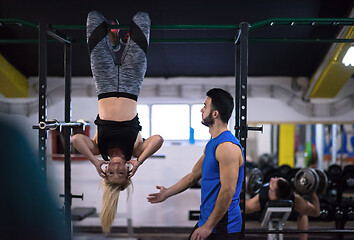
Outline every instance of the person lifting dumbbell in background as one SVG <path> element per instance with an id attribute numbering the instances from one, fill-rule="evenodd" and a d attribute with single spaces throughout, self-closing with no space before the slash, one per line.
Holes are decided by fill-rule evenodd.
<path id="1" fill-rule="evenodd" d="M 308 230 L 308 216 L 316 217 L 320 215 L 320 206 L 319 199 L 315 191 L 311 195 L 311 201 L 307 201 L 300 195 L 293 191 L 291 186 L 289 182 L 284 178 L 280 177 L 281 178 L 271 178 L 270 181 L 262 186 L 256 195 L 249 199 L 246 199 L 245 204 L 245 213 L 248 214 L 259 211 L 264 211 L 266 204 L 269 200 L 292 200 L 293 204 L 293 210 L 299 213 L 297 220 L 297 224 L 298 230 Z M 307 239 L 307 234 L 301 234 L 299 239 Z"/>

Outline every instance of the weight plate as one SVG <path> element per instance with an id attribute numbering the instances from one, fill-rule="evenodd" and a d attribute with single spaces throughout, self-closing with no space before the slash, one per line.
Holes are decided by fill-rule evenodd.
<path id="1" fill-rule="evenodd" d="M 246 189 L 248 194 L 252 196 L 256 195 L 259 191 L 263 184 L 263 180 L 264 180 L 262 172 L 257 168 L 253 168 L 252 171 L 251 169 L 247 175 L 246 184 Z"/>
<path id="2" fill-rule="evenodd" d="M 315 169 L 316 172 L 318 176 L 319 180 L 319 184 L 316 192 L 318 195 L 323 194 L 325 193 L 328 185 L 328 180 L 327 176 L 324 171 L 319 169 Z"/>
<path id="3" fill-rule="evenodd" d="M 279 169 L 275 168 L 270 168 L 264 175 L 264 180 L 266 183 L 270 181 L 271 178 L 278 177 L 282 177 L 282 175 Z"/>
<path id="4" fill-rule="evenodd" d="M 292 168 L 288 165 L 285 164 L 283 165 L 278 168 L 283 178 L 287 178 L 286 177 L 291 170 Z"/>

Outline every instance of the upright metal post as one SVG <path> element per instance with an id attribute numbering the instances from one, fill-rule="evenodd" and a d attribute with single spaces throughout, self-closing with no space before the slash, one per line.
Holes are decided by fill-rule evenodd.
<path id="1" fill-rule="evenodd" d="M 344 127 L 344 125 L 342 124 L 340 125 L 341 139 L 341 143 L 340 158 L 340 166 L 342 169 L 343 165 L 343 161 L 344 145 L 344 130 L 345 132 Z"/>
<path id="2" fill-rule="evenodd" d="M 235 46 L 235 134 L 236 138 L 240 140 L 240 108 L 241 82 L 240 51 L 240 45 L 236 41 Z M 242 227 L 241 232 L 242 236 L 241 239 L 244 239 L 244 232 L 245 210 L 245 181 L 243 181 L 243 183 L 240 195 L 240 207 L 242 215 Z M 243 33 L 240 28 L 240 36 L 244 35 L 243 34 Z"/>
<path id="3" fill-rule="evenodd" d="M 65 221 L 66 230 L 69 238 L 68 239 L 72 238 L 71 213 L 72 198 L 71 197 L 71 148 L 70 139 L 72 128 L 66 127 L 64 129 L 65 148 L 64 146 L 65 152 L 64 174 L 65 176 L 65 197 L 64 201 Z M 71 62 L 72 56 L 72 45 L 69 43 L 65 43 L 64 48 L 64 63 L 65 85 L 65 122 L 68 123 L 71 121 L 71 86 L 72 66 Z"/>
<path id="4" fill-rule="evenodd" d="M 240 103 L 240 109 L 239 107 L 240 115 L 240 142 L 244 152 L 244 156 L 247 157 L 246 147 L 246 143 L 248 131 L 247 124 L 247 88 L 248 66 L 248 30 L 249 26 L 248 22 L 244 22 L 240 24 L 241 29 L 240 44 L 240 99 L 239 97 Z M 245 219 L 245 198 L 246 174 L 244 174 L 243 188 L 243 192 L 242 197 L 244 199 L 244 203 L 242 205 L 243 209 L 242 224 L 242 234 L 244 239 Z M 246 159 L 244 159 L 244 164 L 246 164 Z"/>
<path id="5" fill-rule="evenodd" d="M 240 49 L 239 45 L 235 44 L 235 134 L 236 138 L 240 139 L 240 92 L 241 87 L 240 72 Z"/>
<path id="6" fill-rule="evenodd" d="M 248 30 L 249 24 L 246 22 L 244 22 L 240 24 L 242 33 L 240 39 L 240 110 L 239 108 L 240 114 L 240 142 L 243 148 L 245 156 L 246 156 L 246 143 L 248 131 L 247 124 L 247 88 L 248 66 Z"/>
<path id="7" fill-rule="evenodd" d="M 316 158 L 317 167 L 318 169 L 323 170 L 323 169 L 324 148 L 325 130 L 323 124 L 320 123 L 315 125 L 316 127 L 316 142 L 317 160 Z"/>
<path id="8" fill-rule="evenodd" d="M 239 139 L 244 152 L 244 156 L 248 155 L 247 154 L 246 149 L 246 141 L 248 132 L 247 125 L 247 87 L 248 65 L 248 22 L 244 22 L 240 24 L 241 29 L 240 46 L 240 104 L 240 139 Z M 243 210 L 244 208 L 243 214 L 242 229 L 244 232 L 245 226 L 245 203 L 243 203 Z M 243 194 L 242 196 L 245 202 L 246 174 L 244 174 Z M 246 164 L 246 159 L 244 159 L 244 164 Z"/>
<path id="9" fill-rule="evenodd" d="M 47 120 L 47 33 L 48 25 L 44 23 L 40 23 L 39 26 L 39 66 L 38 70 L 39 80 L 39 117 L 38 122 L 42 122 Z M 39 140 L 38 144 L 39 150 L 39 160 L 41 171 L 46 175 L 46 152 L 47 148 L 46 143 L 47 135 L 47 131 L 43 129 L 39 129 Z"/>
<path id="10" fill-rule="evenodd" d="M 248 127 L 247 124 L 247 87 L 248 65 L 248 29 L 249 25 L 246 21 L 240 24 L 240 29 L 241 33 L 240 38 L 240 44 L 239 48 L 235 45 L 235 75 L 236 79 L 235 94 L 236 107 L 235 112 L 235 121 L 236 137 L 239 139 L 245 155 L 246 157 L 246 143 Z M 242 213 L 242 231 L 241 229 L 242 238 L 244 238 L 245 222 L 245 187 L 246 175 L 245 173 L 240 199 L 240 206 Z M 245 163 L 246 165 L 246 159 L 244 159 Z"/>
<path id="11" fill-rule="evenodd" d="M 337 124 L 332 124 L 332 131 L 331 135 L 332 143 L 331 156 L 332 154 L 332 163 L 330 164 L 334 164 L 336 163 L 337 149 L 337 135 L 338 131 Z M 329 164 L 329 161 L 328 162 Z"/>

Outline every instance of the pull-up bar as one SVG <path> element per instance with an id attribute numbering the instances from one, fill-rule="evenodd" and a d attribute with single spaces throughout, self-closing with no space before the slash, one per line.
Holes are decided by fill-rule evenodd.
<path id="1" fill-rule="evenodd" d="M 354 25 L 354 18 L 272 18 L 274 19 L 270 19 L 258 22 L 250 25 L 250 27 L 249 31 L 251 32 L 257 30 L 261 28 L 277 25 L 303 26 L 347 26 Z"/>
<path id="2" fill-rule="evenodd" d="M 354 18 L 273 18 L 250 24 L 249 29 L 251 31 L 259 30 L 258 29 L 275 25 L 306 26 L 335 26 L 354 25 Z M 235 30 L 240 29 L 239 25 L 231 24 L 226 24 L 222 25 L 152 25 L 150 29 L 157 30 Z M 26 26 L 38 29 L 38 25 L 24 20 L 18 19 L 10 19 L 0 18 L 0 24 L 12 24 L 20 26 Z M 63 30 L 85 30 L 87 26 L 83 25 L 50 25 L 50 29 Z M 124 30 L 128 30 L 130 25 L 108 25 L 108 29 L 113 29 L 118 28 Z"/>
<path id="3" fill-rule="evenodd" d="M 250 38 L 248 42 L 261 42 L 268 43 L 272 42 L 289 43 L 350 43 L 354 42 L 354 39 L 300 39 L 288 38 Z M 236 39 L 232 38 L 178 38 L 172 39 L 150 39 L 150 43 L 234 43 Z M 39 43 L 39 39 L 0 39 L 0 44 L 35 44 Z M 70 41 L 73 43 L 86 43 L 86 39 L 79 39 Z M 50 43 L 58 43 L 58 41 L 54 39 L 48 39 L 47 42 Z"/>
<path id="4" fill-rule="evenodd" d="M 249 31 L 252 32 L 262 28 L 278 25 L 297 26 L 350 26 L 354 25 L 354 18 L 274 18 L 258 22 L 249 25 Z M 190 30 L 235 30 L 239 31 L 240 29 L 239 25 L 152 25 L 151 30 L 177 30 L 181 31 Z M 257 38 L 255 39 L 249 38 L 249 42 L 276 42 L 299 43 L 331 43 L 335 42 L 342 43 L 354 42 L 354 39 L 305 39 L 283 38 Z M 235 43 L 235 38 L 175 38 L 171 39 L 151 39 L 150 42 L 155 43 Z M 86 39 L 73 39 L 70 41 L 60 36 L 57 32 L 57 30 L 86 30 L 86 25 L 50 25 L 48 29 L 48 34 L 60 42 L 65 42 L 69 43 L 72 42 L 81 43 L 86 42 Z M 18 19 L 6 19 L 0 18 L 0 26 L 5 24 L 31 27 L 32 28 L 38 29 L 38 25 L 30 22 Z M 38 39 L 0 39 L 0 44 L 25 44 L 38 43 Z M 128 30 L 130 25 L 108 25 L 108 29 L 114 29 L 118 28 L 122 30 Z M 54 41 L 48 40 L 48 42 L 56 42 Z"/>
<path id="5" fill-rule="evenodd" d="M 3 24 L 12 25 L 16 25 L 20 27 L 25 26 L 33 28 L 38 29 L 38 25 L 24 20 L 18 19 L 10 19 L 0 18 L 0 26 L 5 25 Z"/>
<path id="6" fill-rule="evenodd" d="M 151 25 L 150 29 L 155 30 L 235 30 L 239 29 L 239 25 Z M 52 28 L 60 30 L 82 30 L 86 29 L 86 25 L 51 25 Z M 130 26 L 131 25 L 108 25 L 108 29 L 112 29 L 129 30 Z"/>

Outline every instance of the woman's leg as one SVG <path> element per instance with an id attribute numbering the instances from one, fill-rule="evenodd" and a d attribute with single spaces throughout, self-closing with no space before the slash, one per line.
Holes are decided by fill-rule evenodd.
<path id="1" fill-rule="evenodd" d="M 91 68 L 96 87 L 96 92 L 99 97 L 105 94 L 116 93 L 118 89 L 118 65 L 116 64 L 116 60 L 113 48 L 111 44 L 107 35 L 108 32 L 107 27 L 107 21 L 103 15 L 96 11 L 93 11 L 88 14 L 87 21 L 87 39 L 90 56 L 91 64 Z"/>
<path id="2" fill-rule="evenodd" d="M 129 38 L 122 55 L 122 63 L 120 67 L 119 76 L 119 92 L 127 93 L 138 97 L 140 93 L 140 91 L 147 67 L 147 56 L 146 56 L 148 48 L 150 35 L 150 28 L 151 22 L 149 17 L 147 13 L 143 12 L 138 12 L 133 18 L 130 29 L 130 38 Z"/>

